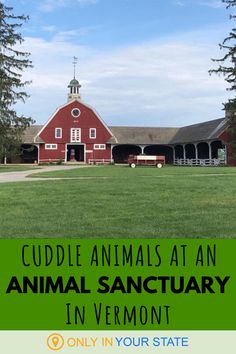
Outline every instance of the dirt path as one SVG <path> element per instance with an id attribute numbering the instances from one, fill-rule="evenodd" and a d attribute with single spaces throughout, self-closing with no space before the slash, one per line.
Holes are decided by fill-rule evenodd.
<path id="1" fill-rule="evenodd" d="M 12 182 L 27 181 L 45 180 L 45 178 L 36 177 L 31 179 L 26 177 L 28 176 L 35 173 L 44 172 L 67 170 L 78 168 L 82 168 L 82 166 L 76 166 L 41 166 L 40 169 L 31 170 L 14 172 L 4 172 L 0 173 L 0 183 Z"/>

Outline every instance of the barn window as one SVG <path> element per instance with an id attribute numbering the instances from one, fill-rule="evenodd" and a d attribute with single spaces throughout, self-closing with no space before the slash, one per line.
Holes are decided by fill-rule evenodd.
<path id="1" fill-rule="evenodd" d="M 106 145 L 104 144 L 94 144 L 94 150 L 105 150 L 106 149 Z"/>
<path id="2" fill-rule="evenodd" d="M 91 139 L 95 139 L 96 137 L 96 128 L 90 128 L 89 132 L 89 136 Z"/>
<path id="3" fill-rule="evenodd" d="M 62 138 L 62 128 L 55 128 L 55 138 Z"/>
<path id="4" fill-rule="evenodd" d="M 79 128 L 72 128 L 71 131 L 71 142 L 80 142 L 81 140 L 81 129 Z"/>
<path id="5" fill-rule="evenodd" d="M 73 108 L 75 109 L 72 109 L 71 113 L 73 117 L 78 118 L 80 116 L 81 112 L 78 108 Z"/>
<path id="6" fill-rule="evenodd" d="M 45 149 L 48 150 L 57 150 L 57 144 L 45 144 Z"/>

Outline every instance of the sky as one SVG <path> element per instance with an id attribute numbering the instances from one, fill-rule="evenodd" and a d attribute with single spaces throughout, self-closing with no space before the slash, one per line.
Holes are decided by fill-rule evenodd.
<path id="1" fill-rule="evenodd" d="M 17 104 L 18 112 L 34 118 L 37 124 L 44 124 L 59 106 L 67 102 L 68 85 L 73 76 L 73 56 L 77 57 L 76 77 L 82 86 L 81 91 L 82 101 L 93 107 L 109 126 L 129 126 L 178 127 L 223 117 L 224 113 L 222 103 L 227 101 L 230 95 L 224 78 L 216 75 L 209 75 L 208 70 L 218 67 L 211 58 L 220 58 L 223 53 L 219 48 L 219 44 L 226 37 L 234 24 L 229 18 L 230 12 L 220 0 L 39 0 L 4 0 L 4 5 L 13 7 L 14 15 L 22 14 L 29 15 L 29 19 L 20 30 L 24 39 L 20 49 L 31 53 L 31 57 L 34 67 L 24 73 L 24 79 L 33 81 L 26 89 L 30 95 L 25 104 Z"/>

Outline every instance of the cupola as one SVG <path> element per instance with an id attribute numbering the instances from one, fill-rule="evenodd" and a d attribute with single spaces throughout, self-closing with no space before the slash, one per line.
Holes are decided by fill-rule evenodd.
<path id="1" fill-rule="evenodd" d="M 75 56 L 73 61 L 74 69 L 74 77 L 70 82 L 68 86 L 69 90 L 68 97 L 68 101 L 75 99 L 80 100 L 81 98 L 79 90 L 81 87 L 80 83 L 79 82 L 75 77 L 76 74 L 75 74 L 77 62 L 78 59 Z"/>

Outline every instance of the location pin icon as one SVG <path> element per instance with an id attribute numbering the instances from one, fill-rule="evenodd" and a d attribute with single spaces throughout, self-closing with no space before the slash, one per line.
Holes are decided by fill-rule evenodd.
<path id="1" fill-rule="evenodd" d="M 59 340 L 58 336 L 54 336 L 52 339 L 52 344 L 53 342 L 54 347 L 57 347 L 59 342 Z"/>

